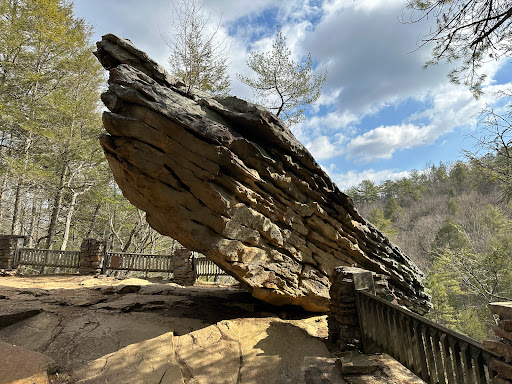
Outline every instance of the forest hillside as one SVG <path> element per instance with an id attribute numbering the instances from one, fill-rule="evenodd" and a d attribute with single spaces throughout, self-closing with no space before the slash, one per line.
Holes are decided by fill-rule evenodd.
<path id="1" fill-rule="evenodd" d="M 432 165 L 423 171 L 413 171 L 409 177 L 394 181 L 389 180 L 379 185 L 367 180 L 347 191 L 364 217 L 382 230 L 417 263 L 427 276 L 426 284 L 432 297 L 433 310 L 429 315 L 431 319 L 482 341 L 494 322 L 489 316 L 487 304 L 492 301 L 501 301 L 512 298 L 512 212 L 507 198 L 505 185 L 490 174 L 481 164 L 485 160 L 487 164 L 499 162 L 499 158 L 488 155 L 484 158 L 475 158 L 471 161 Z"/>

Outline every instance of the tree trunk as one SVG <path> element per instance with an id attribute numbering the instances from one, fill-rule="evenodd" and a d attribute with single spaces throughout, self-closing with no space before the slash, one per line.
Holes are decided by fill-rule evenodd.
<path id="1" fill-rule="evenodd" d="M 32 248 L 34 243 L 35 231 L 35 226 L 37 214 L 37 210 L 39 198 L 39 188 L 36 188 L 33 194 L 32 199 L 32 204 L 30 222 L 26 240 L 28 240 L 27 245 L 30 248 Z"/>
<path id="2" fill-rule="evenodd" d="M 73 192 L 70 204 L 66 218 L 66 220 L 64 232 L 63 239 L 60 250 L 64 251 L 66 249 L 69 237 L 71 222 L 75 207 L 77 198 L 82 192 Z"/>
<path id="3" fill-rule="evenodd" d="M 132 228 L 128 239 L 125 245 L 122 249 L 122 253 L 126 253 L 131 245 L 136 232 L 137 232 L 138 226 L 139 223 L 137 221 Z"/>
<path id="4" fill-rule="evenodd" d="M 8 176 L 8 171 L 6 171 L 2 180 L 2 182 L 0 186 L 0 222 L 3 218 L 3 210 L 2 208 L 3 202 L 5 195 L 5 191 L 7 186 Z"/>
<path id="5" fill-rule="evenodd" d="M 5 195 L 5 191 L 7 186 L 7 182 L 9 174 L 9 169 L 7 168 L 4 173 L 3 175 L 2 182 L 0 186 L 0 221 L 2 220 L 3 216 L 3 210 L 2 208 L 3 202 Z M 11 145 L 9 145 L 9 152 L 8 154 L 4 154 L 5 150 L 3 149 L 6 147 L 5 142 L 5 134 L 3 134 L 2 137 L 0 144 L 0 153 L 3 158 L 6 158 L 6 156 L 10 156 L 11 149 Z"/>
<path id="6" fill-rule="evenodd" d="M 29 132 L 28 136 L 25 139 L 23 148 L 24 160 L 23 169 L 21 174 L 19 175 L 17 187 L 16 186 L 15 200 L 11 230 L 11 234 L 14 235 L 20 231 L 20 221 L 22 189 L 24 184 L 27 173 L 28 168 L 29 158 L 30 149 L 32 145 L 32 134 Z"/>
<path id="7" fill-rule="evenodd" d="M 25 177 L 21 176 L 18 178 L 18 182 L 16 187 L 15 198 L 13 213 L 12 223 L 11 228 L 11 235 L 16 235 L 19 230 L 19 219 L 20 213 L 21 199 L 21 195 L 22 185 L 24 181 L 24 178 Z"/>
<path id="8" fill-rule="evenodd" d="M 91 222 L 88 233 L 87 234 L 87 238 L 91 238 L 93 236 L 94 230 L 96 223 L 98 215 L 99 217 L 99 212 L 101 208 L 101 203 L 102 202 L 98 203 L 95 209 Z"/>
<path id="9" fill-rule="evenodd" d="M 57 224 L 61 209 L 62 209 L 62 203 L 64 194 L 64 190 L 65 178 L 67 174 L 67 165 L 64 165 L 61 174 L 59 185 L 54 201 L 54 205 L 52 211 L 52 213 L 48 230 L 48 235 L 46 243 L 46 248 L 50 250 L 56 233 Z"/>

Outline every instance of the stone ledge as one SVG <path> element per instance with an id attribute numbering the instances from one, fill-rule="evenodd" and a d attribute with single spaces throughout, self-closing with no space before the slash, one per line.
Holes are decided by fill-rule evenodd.
<path id="1" fill-rule="evenodd" d="M 44 384 L 48 383 L 48 379 L 47 375 L 55 372 L 56 368 L 55 361 L 48 356 L 6 343 L 0 341 L 0 360 L 3 364 L 0 364 L 0 383 L 37 384 Z"/>
<path id="2" fill-rule="evenodd" d="M 494 303 L 490 303 L 488 306 L 489 310 L 490 308 L 491 313 L 498 315 L 500 318 L 500 320 L 512 320 L 512 302 L 496 302 Z"/>
<path id="3" fill-rule="evenodd" d="M 512 347 L 495 340 L 485 340 L 483 343 L 483 347 L 488 350 L 500 356 L 504 357 L 506 362 L 511 362 L 512 360 Z"/>
<path id="4" fill-rule="evenodd" d="M 36 309 L 31 309 L 29 310 L 20 311 L 4 313 L 0 313 L 0 329 L 11 325 L 23 320 L 37 315 L 43 311 Z"/>
<path id="5" fill-rule="evenodd" d="M 499 375 L 505 378 L 512 378 L 512 365 L 506 363 L 500 360 L 494 359 L 489 363 L 489 367 L 499 373 Z"/>

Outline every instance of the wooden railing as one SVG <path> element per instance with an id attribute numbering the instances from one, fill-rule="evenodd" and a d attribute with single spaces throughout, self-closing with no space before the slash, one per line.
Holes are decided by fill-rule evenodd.
<path id="1" fill-rule="evenodd" d="M 194 258 L 194 268 L 196 276 L 212 276 L 227 275 L 225 271 L 223 270 L 209 259 L 204 257 Z"/>
<path id="2" fill-rule="evenodd" d="M 104 269 L 117 270 L 144 271 L 142 272 L 172 272 L 173 263 L 173 255 L 157 255 L 130 253 L 108 252 L 105 259 Z"/>
<path id="3" fill-rule="evenodd" d="M 28 248 L 20 248 L 17 253 L 16 258 L 16 265 L 48 267 L 77 269 L 79 266 L 79 251 L 71 251 L 51 250 Z"/>
<path id="4" fill-rule="evenodd" d="M 488 367 L 489 360 L 498 357 L 483 348 L 481 344 L 472 339 L 426 319 L 414 313 L 365 291 L 358 290 L 356 294 L 358 313 L 365 351 L 371 349 L 386 352 L 428 383 L 484 384 L 489 383 L 496 373 Z"/>
<path id="5" fill-rule="evenodd" d="M 103 272 L 110 270 L 119 270 L 149 272 L 164 272 L 169 273 L 173 272 L 174 263 L 172 255 L 159 255 L 132 253 L 107 252 L 103 264 Z M 18 248 L 15 258 L 15 262 L 17 266 L 25 266 L 42 267 L 41 274 L 46 267 L 79 269 L 79 251 L 66 251 L 26 248 Z M 195 257 L 193 261 L 196 276 L 216 276 L 227 275 L 223 270 L 210 260 L 204 257 Z"/>

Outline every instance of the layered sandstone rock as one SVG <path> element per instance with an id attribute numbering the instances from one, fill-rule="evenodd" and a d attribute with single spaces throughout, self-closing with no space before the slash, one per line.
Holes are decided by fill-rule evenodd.
<path id="1" fill-rule="evenodd" d="M 160 233 L 173 237 L 186 247 L 204 254 L 249 288 L 255 297 L 274 304 L 295 304 L 312 311 L 328 311 L 330 276 L 335 266 L 354 265 L 389 277 L 389 285 L 399 302 L 422 312 L 427 308 L 428 300 L 421 282 L 422 274 L 412 262 L 377 229 L 360 216 L 349 198 L 339 190 L 309 153 L 274 115 L 261 107 L 233 97 L 215 97 L 196 91 L 188 96 L 184 87 L 129 41 L 107 34 L 98 44 L 96 55 L 110 74 L 108 91 L 103 94 L 102 100 L 110 111 L 104 113 L 103 122 L 108 134 L 101 138 L 101 143 L 117 182 L 125 195 L 133 204 L 147 212 L 147 222 Z"/>

